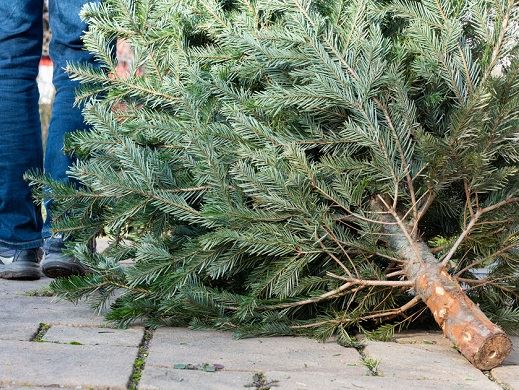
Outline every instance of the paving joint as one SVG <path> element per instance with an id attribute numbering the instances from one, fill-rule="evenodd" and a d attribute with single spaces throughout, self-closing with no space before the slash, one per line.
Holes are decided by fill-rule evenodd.
<path id="1" fill-rule="evenodd" d="M 493 376 L 491 371 L 482 371 L 487 377 L 489 380 L 493 382 L 500 387 L 501 387 L 502 390 L 513 390 L 512 388 L 505 384 L 499 381 Z"/>
<path id="2" fill-rule="evenodd" d="M 369 375 L 374 376 L 382 376 L 381 372 L 377 369 L 380 363 L 380 361 L 369 356 L 365 351 L 365 345 L 360 345 L 356 347 L 355 348 L 359 354 L 360 355 L 362 364 L 366 367 L 369 373 Z"/>
<path id="3" fill-rule="evenodd" d="M 44 342 L 44 337 L 51 327 L 51 325 L 46 323 L 41 322 L 43 323 L 40 323 L 38 329 L 30 340 L 32 342 Z"/>
<path id="4" fill-rule="evenodd" d="M 149 354 L 150 343 L 153 337 L 153 329 L 146 327 L 141 341 L 138 348 L 138 352 L 133 364 L 132 372 L 127 386 L 128 390 L 137 390 L 143 373 L 147 358 Z"/>

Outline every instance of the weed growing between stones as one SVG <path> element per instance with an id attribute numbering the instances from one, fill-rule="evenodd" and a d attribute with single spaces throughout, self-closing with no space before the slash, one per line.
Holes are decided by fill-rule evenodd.
<path id="1" fill-rule="evenodd" d="M 149 328 L 146 328 L 143 337 L 139 346 L 137 356 L 134 362 L 132 373 L 128 385 L 128 390 L 137 390 L 139 385 L 148 355 L 149 345 L 152 339 L 153 335 L 153 330 Z"/>
<path id="2" fill-rule="evenodd" d="M 40 323 L 37 331 L 33 337 L 32 336 L 31 341 L 36 342 L 45 342 L 43 339 L 45 335 L 51 327 L 51 325 L 49 324 L 44 323 Z"/>

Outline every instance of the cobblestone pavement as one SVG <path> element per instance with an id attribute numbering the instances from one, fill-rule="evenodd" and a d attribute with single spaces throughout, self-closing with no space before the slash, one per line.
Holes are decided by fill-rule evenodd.
<path id="1" fill-rule="evenodd" d="M 139 327 L 122 330 L 109 328 L 88 306 L 59 301 L 52 297 L 43 296 L 50 279 L 43 279 L 37 282 L 12 282 L 0 280 L 1 307 L 0 312 L 0 388 L 13 389 L 160 389 L 269 389 L 275 390 L 324 389 L 479 389 L 519 389 L 519 338 L 514 339 L 516 349 L 504 365 L 489 372 L 484 373 L 474 368 L 438 333 L 407 333 L 399 335 L 394 343 L 366 342 L 363 350 L 342 347 L 332 342 L 322 343 L 302 338 L 255 338 L 235 341 L 230 333 L 211 331 L 194 331 L 183 328 L 161 328 L 152 332 Z"/>

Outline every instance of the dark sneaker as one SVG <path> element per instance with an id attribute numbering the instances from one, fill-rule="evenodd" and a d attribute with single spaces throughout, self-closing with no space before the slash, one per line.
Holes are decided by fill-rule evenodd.
<path id="1" fill-rule="evenodd" d="M 36 280 L 41 278 L 41 274 L 39 262 L 39 248 L 22 250 L 20 249 L 12 249 L 4 247 L 0 247 L 0 278 L 14 280 Z"/>
<path id="2" fill-rule="evenodd" d="M 57 236 L 58 237 L 52 237 L 45 240 L 43 249 L 44 253 L 42 263 L 42 270 L 45 276 L 52 278 L 68 277 L 75 275 L 85 275 L 86 270 L 77 259 L 63 253 L 64 243 L 61 237 Z"/>

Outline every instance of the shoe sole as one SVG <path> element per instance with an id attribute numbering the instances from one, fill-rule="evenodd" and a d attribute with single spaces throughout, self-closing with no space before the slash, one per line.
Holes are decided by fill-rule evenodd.
<path id="1" fill-rule="evenodd" d="M 10 280 L 37 280 L 41 278 L 41 273 L 39 265 L 31 266 L 26 265 L 20 266 L 18 270 L 15 265 L 12 264 L 8 267 L 16 269 L 1 270 L 0 274 L 0 278 Z"/>
<path id="2" fill-rule="evenodd" d="M 46 261 L 42 266 L 42 270 L 44 275 L 50 278 L 58 278 L 74 276 L 80 276 L 85 274 L 84 269 L 79 265 L 70 262 L 56 261 Z"/>

